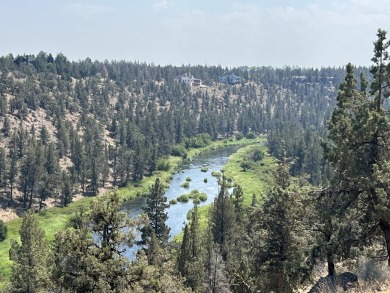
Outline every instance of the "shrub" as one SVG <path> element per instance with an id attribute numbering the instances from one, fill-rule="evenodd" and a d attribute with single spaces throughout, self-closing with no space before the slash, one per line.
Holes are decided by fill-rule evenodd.
<path id="1" fill-rule="evenodd" d="M 207 177 L 206 179 L 205 177 L 203 181 L 205 182 L 203 183 L 205 183 L 209 182 L 208 181 Z"/>
<path id="2" fill-rule="evenodd" d="M 246 136 L 247 139 L 252 139 L 256 138 L 256 134 L 252 132 L 249 132 Z"/>
<path id="3" fill-rule="evenodd" d="M 245 172 L 250 169 L 251 169 L 252 166 L 250 162 L 248 161 L 245 161 L 241 162 L 240 166 L 243 170 Z"/>
<path id="4" fill-rule="evenodd" d="M 170 167 L 170 164 L 168 160 L 161 158 L 159 160 L 158 158 L 157 165 L 157 170 L 164 171 L 169 171 Z"/>
<path id="5" fill-rule="evenodd" d="M 236 140 L 240 140 L 244 138 L 244 134 L 240 132 L 238 132 L 235 136 Z"/>
<path id="6" fill-rule="evenodd" d="M 198 198 L 199 198 L 200 201 L 206 201 L 207 199 L 207 194 L 203 192 L 201 193 L 200 193 Z"/>
<path id="7" fill-rule="evenodd" d="M 177 204 L 177 200 L 175 199 L 173 199 L 169 201 L 169 205 L 170 204 L 172 205 Z"/>
<path id="8" fill-rule="evenodd" d="M 177 196 L 177 201 L 180 202 L 188 202 L 189 200 L 189 199 L 187 194 L 184 194 L 180 195 L 178 198 Z"/>
<path id="9" fill-rule="evenodd" d="M 193 180 L 189 177 L 187 177 L 186 180 L 188 182 L 192 181 Z"/>
<path id="10" fill-rule="evenodd" d="M 202 134 L 198 134 L 194 137 L 189 138 L 185 138 L 184 142 L 186 148 L 200 148 L 206 146 L 211 143 L 211 138 L 209 134 L 205 133 L 200 133 Z"/>
<path id="11" fill-rule="evenodd" d="M 264 154 L 261 149 L 256 149 L 252 152 L 251 156 L 252 160 L 256 162 L 259 161 L 263 160 L 264 156 Z"/>
<path id="12" fill-rule="evenodd" d="M 189 182 L 188 183 L 187 181 L 182 183 L 181 182 L 180 187 L 189 188 Z"/>
<path id="13" fill-rule="evenodd" d="M 211 175 L 215 177 L 220 177 L 223 175 L 218 171 L 212 171 Z"/>
<path id="14" fill-rule="evenodd" d="M 1 219 L 0 221 L 0 242 L 6 239 L 7 237 L 7 227 L 6 227 L 4 222 Z"/>
<path id="15" fill-rule="evenodd" d="M 200 199 L 199 198 L 195 198 L 193 201 L 194 204 L 199 204 L 200 203 Z"/>
<path id="16" fill-rule="evenodd" d="M 175 156 L 181 157 L 185 159 L 187 156 L 186 149 L 184 145 L 182 144 L 181 144 L 174 146 L 172 149 L 171 153 L 174 157 Z"/>
<path id="17" fill-rule="evenodd" d="M 201 170 L 201 172 L 207 172 L 208 170 L 208 168 L 206 167 L 202 167 Z"/>
<path id="18" fill-rule="evenodd" d="M 193 190 L 188 194 L 189 198 L 194 198 L 198 197 L 200 193 L 199 192 L 199 191 L 195 189 L 196 190 Z"/>

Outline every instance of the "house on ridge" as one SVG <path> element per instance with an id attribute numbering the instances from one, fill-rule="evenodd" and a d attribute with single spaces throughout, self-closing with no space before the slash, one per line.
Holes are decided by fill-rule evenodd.
<path id="1" fill-rule="evenodd" d="M 192 75 L 185 74 L 181 76 L 180 77 L 180 82 L 187 84 L 191 86 L 200 86 L 201 84 L 201 79 L 194 78 Z"/>
<path id="2" fill-rule="evenodd" d="M 230 74 L 224 75 L 219 77 L 218 80 L 221 83 L 230 84 L 234 84 L 241 83 L 243 79 L 241 77 L 237 76 L 233 73 L 228 73 Z"/>

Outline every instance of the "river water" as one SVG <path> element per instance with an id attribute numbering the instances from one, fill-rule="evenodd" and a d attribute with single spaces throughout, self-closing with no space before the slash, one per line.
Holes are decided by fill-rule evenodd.
<path id="1" fill-rule="evenodd" d="M 212 203 L 218 192 L 218 187 L 217 178 L 211 175 L 212 171 L 220 171 L 227 162 L 230 155 L 238 150 L 239 146 L 233 146 L 220 149 L 207 151 L 194 158 L 192 161 L 183 163 L 180 167 L 180 171 L 174 175 L 165 194 L 168 203 L 171 199 L 175 199 L 182 194 L 188 193 L 196 188 L 198 191 L 207 193 L 207 200 L 197 205 L 200 206 Z M 187 219 L 187 213 L 194 207 L 191 199 L 186 203 L 178 203 L 170 206 L 167 211 L 168 215 L 167 225 L 170 227 L 170 235 L 171 239 L 181 232 Z M 146 205 L 146 198 L 142 197 L 138 197 L 123 204 L 123 210 L 127 212 L 131 218 L 137 217 L 143 212 L 142 208 Z M 136 245 L 131 248 L 126 250 L 126 254 L 130 259 L 134 259 L 134 255 L 138 248 Z M 189 188 L 180 187 L 181 183 L 185 182 L 187 177 L 190 177 Z M 209 171 L 205 172 L 200 171 L 203 167 L 207 167 Z M 204 182 L 206 178 L 208 183 Z"/>

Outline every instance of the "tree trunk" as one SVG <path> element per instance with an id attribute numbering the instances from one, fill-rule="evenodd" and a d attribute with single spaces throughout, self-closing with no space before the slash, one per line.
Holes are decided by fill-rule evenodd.
<path id="1" fill-rule="evenodd" d="M 385 240 L 386 244 L 387 258 L 388 266 L 390 266 L 390 224 L 382 219 L 379 221 L 379 225 L 383 233 Z"/>
<path id="2" fill-rule="evenodd" d="M 335 267 L 333 253 L 329 252 L 327 252 L 327 258 L 328 272 L 328 276 L 335 276 L 336 272 L 335 271 Z"/>

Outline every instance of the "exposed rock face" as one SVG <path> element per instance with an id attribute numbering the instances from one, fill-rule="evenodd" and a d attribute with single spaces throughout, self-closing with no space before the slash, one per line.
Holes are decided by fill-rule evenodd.
<path id="1" fill-rule="evenodd" d="M 350 272 L 345 272 L 341 274 L 340 274 L 335 277 L 333 276 L 321 277 L 318 281 L 308 292 L 309 293 L 320 293 L 339 292 L 336 290 L 341 289 L 347 291 L 351 288 L 356 288 L 358 285 L 358 276 Z"/>

